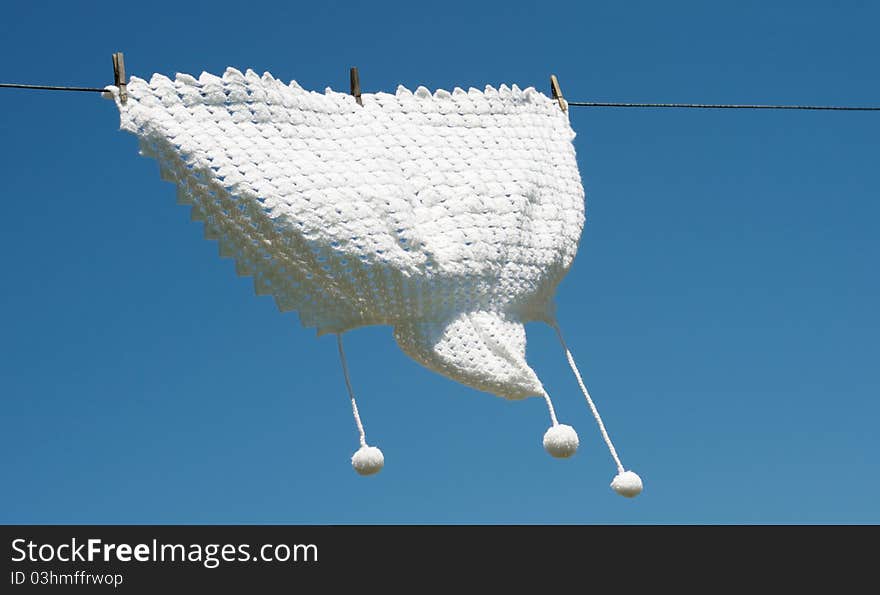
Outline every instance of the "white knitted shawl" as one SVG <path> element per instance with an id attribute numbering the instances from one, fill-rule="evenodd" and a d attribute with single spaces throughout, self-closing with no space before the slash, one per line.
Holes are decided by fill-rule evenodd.
<path id="1" fill-rule="evenodd" d="M 508 87 L 430 92 L 424 88 L 362 95 L 363 107 L 346 93 L 305 91 L 297 84 L 230 68 L 222 75 L 131 78 L 124 103 L 115 87 L 108 88 L 121 112 L 121 128 L 138 136 L 142 153 L 158 159 L 163 177 L 175 183 L 181 203 L 192 205 L 192 218 L 204 222 L 206 237 L 218 240 L 221 255 L 235 258 L 238 274 L 253 276 L 257 294 L 271 294 L 282 311 L 297 310 L 303 324 L 324 333 L 341 333 L 363 325 L 392 325 L 397 343 L 406 354 L 429 368 L 466 385 L 513 400 L 535 395 L 546 398 L 554 428 L 572 432 L 558 435 L 556 456 L 570 456 L 578 440 L 570 426 L 559 426 L 549 397 L 525 358 L 525 322 L 539 320 L 554 324 L 553 295 L 576 253 L 584 221 L 584 195 L 572 141 L 575 135 L 560 104 L 531 88 Z M 364 435 L 352 393 L 352 403 L 365 448 Z"/>
<path id="2" fill-rule="evenodd" d="M 553 319 L 552 295 L 574 258 L 584 222 L 584 196 L 572 142 L 574 133 L 558 103 L 531 89 L 508 88 L 430 93 L 422 86 L 414 94 L 400 86 L 396 94 L 363 94 L 363 108 L 349 94 L 308 92 L 265 75 L 228 69 L 222 77 L 177 75 L 175 81 L 155 74 L 149 82 L 133 77 L 128 85 L 128 101 L 120 106 L 122 128 L 139 136 L 143 153 L 158 159 L 164 177 L 178 185 L 180 201 L 192 205 L 192 218 L 204 221 L 206 237 L 219 240 L 221 255 L 235 258 L 239 274 L 253 275 L 257 294 L 271 294 L 282 311 L 297 310 L 304 325 L 335 334 L 365 325 L 393 325 L 395 338 L 403 351 L 429 368 L 472 387 L 512 399 L 544 394 L 540 382 L 525 360 L 524 321 Z"/>

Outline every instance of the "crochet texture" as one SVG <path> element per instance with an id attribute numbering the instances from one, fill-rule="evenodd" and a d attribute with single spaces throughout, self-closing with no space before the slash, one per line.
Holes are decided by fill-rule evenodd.
<path id="1" fill-rule="evenodd" d="M 508 87 L 430 92 L 424 88 L 363 95 L 363 107 L 345 93 L 305 91 L 294 82 L 285 84 L 271 76 L 229 69 L 222 75 L 131 78 L 125 104 L 111 88 L 121 114 L 121 128 L 138 136 L 142 153 L 158 159 L 163 177 L 177 185 L 179 201 L 192 206 L 192 218 L 204 222 L 205 236 L 219 241 L 220 255 L 235 258 L 237 273 L 253 276 L 256 293 L 272 295 L 281 311 L 297 311 L 303 324 L 324 333 L 341 333 L 363 325 L 392 325 L 397 343 L 406 354 L 429 368 L 466 385 L 510 399 L 547 394 L 525 358 L 525 321 L 554 321 L 552 296 L 575 256 L 584 221 L 584 195 L 572 141 L 575 135 L 558 103 L 531 88 Z"/>

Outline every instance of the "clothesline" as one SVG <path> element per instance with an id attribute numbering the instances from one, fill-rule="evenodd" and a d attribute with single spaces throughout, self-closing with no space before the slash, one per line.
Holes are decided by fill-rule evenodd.
<path id="1" fill-rule="evenodd" d="M 761 110 L 794 110 L 817 111 L 880 111 L 880 106 L 841 106 L 819 105 L 783 105 L 761 104 L 710 104 L 688 103 L 603 102 L 566 101 L 569 107 L 616 108 L 673 108 L 696 109 L 738 109 Z M 90 92 L 104 92 L 103 88 L 40 85 L 0 83 L 0 88 L 59 91 Z"/>
<path id="2" fill-rule="evenodd" d="M 103 92 L 105 89 L 86 87 L 74 87 L 60 86 L 38 85 L 22 84 L 0 83 L 0 88 L 28 89 L 33 90 L 73 91 L 82 92 Z"/>
<path id="3" fill-rule="evenodd" d="M 758 104 L 705 104 L 683 103 L 632 103 L 610 102 L 581 102 L 567 101 L 569 107 L 596 107 L 649 108 L 679 108 L 702 109 L 742 109 L 765 110 L 808 110 L 831 111 L 880 111 L 880 107 L 868 106 L 827 106 L 805 105 L 780 105 Z"/>

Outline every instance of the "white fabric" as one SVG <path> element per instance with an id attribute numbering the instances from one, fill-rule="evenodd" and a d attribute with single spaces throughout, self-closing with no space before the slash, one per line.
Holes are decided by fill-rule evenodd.
<path id="1" fill-rule="evenodd" d="M 223 76 L 178 74 L 174 81 L 157 74 L 148 81 L 132 77 L 125 104 L 111 87 L 121 114 L 121 128 L 140 137 L 142 153 L 158 159 L 163 177 L 177 184 L 180 202 L 192 205 L 192 218 L 204 221 L 206 237 L 219 240 L 221 255 L 235 258 L 238 274 L 253 275 L 257 294 L 271 294 L 282 311 L 297 310 L 304 325 L 337 334 L 364 325 L 391 325 L 402 351 L 429 368 L 465 384 L 509 399 L 544 394 L 543 386 L 525 360 L 525 321 L 553 321 L 553 293 L 575 256 L 584 221 L 584 194 L 572 144 L 574 133 L 558 103 L 533 89 L 506 88 L 432 93 L 421 86 L 413 93 L 400 86 L 395 94 L 363 94 L 363 108 L 348 93 L 304 91 L 294 81 L 287 85 L 267 75 L 228 69 Z"/>

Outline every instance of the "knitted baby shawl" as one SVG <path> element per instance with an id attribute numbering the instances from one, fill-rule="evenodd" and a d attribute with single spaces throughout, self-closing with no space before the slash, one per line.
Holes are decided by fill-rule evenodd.
<path id="1" fill-rule="evenodd" d="M 352 96 L 327 89 L 324 93 L 308 92 L 295 83 L 228 68 L 223 76 L 178 74 L 174 80 L 155 74 L 149 81 L 131 77 L 124 98 L 117 87 L 106 88 L 121 112 L 121 128 L 138 136 L 142 154 L 158 159 L 163 178 L 177 185 L 179 202 L 192 206 L 192 218 L 204 222 L 205 237 L 218 240 L 221 256 L 234 257 L 238 274 L 253 276 L 256 293 L 272 295 L 281 311 L 297 311 L 303 325 L 317 328 L 318 334 L 335 333 L 362 447 L 351 460 L 361 474 L 376 473 L 385 461 L 380 450 L 367 444 L 349 379 L 341 337 L 344 332 L 364 325 L 391 325 L 399 348 L 421 364 L 460 383 L 512 400 L 538 395 L 546 399 L 552 424 L 544 439 L 545 448 L 558 458 L 572 455 L 579 444 L 575 431 L 557 421 L 550 398 L 526 359 L 524 322 L 543 321 L 555 326 L 553 295 L 575 256 L 584 221 L 584 195 L 572 141 L 575 135 L 560 105 L 532 88 L 508 87 L 430 92 L 425 88 L 362 95 L 362 107 Z M 627 496 L 641 491 L 641 480 L 623 468 L 584 388 L 620 472 L 615 481 Z"/>

